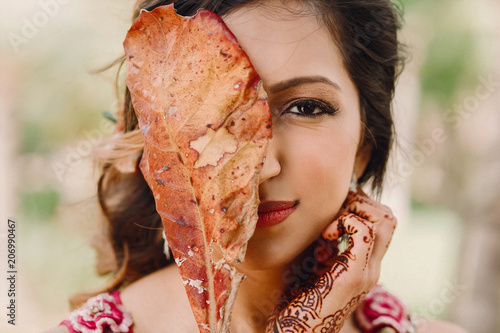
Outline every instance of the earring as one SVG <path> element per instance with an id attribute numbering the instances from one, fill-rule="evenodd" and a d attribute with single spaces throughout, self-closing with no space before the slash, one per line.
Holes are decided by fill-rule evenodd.
<path id="1" fill-rule="evenodd" d="M 358 183 L 358 179 L 357 178 L 356 173 L 353 172 L 351 182 L 349 186 L 349 190 L 355 192 L 357 192 Z"/>
<path id="2" fill-rule="evenodd" d="M 166 259 L 169 260 L 171 259 L 169 248 L 169 246 L 168 242 L 166 238 L 165 230 L 163 230 L 162 235 L 162 236 L 164 240 L 164 249 L 163 251 L 166 256 Z"/>

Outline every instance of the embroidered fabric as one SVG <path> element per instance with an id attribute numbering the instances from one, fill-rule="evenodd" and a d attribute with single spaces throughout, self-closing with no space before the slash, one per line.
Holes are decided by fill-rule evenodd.
<path id="1" fill-rule="evenodd" d="M 132 327 L 133 321 L 131 315 L 125 309 L 122 303 L 119 294 L 119 290 L 110 294 L 104 293 L 91 298 L 80 308 L 72 312 L 67 320 L 65 320 L 59 325 L 64 325 L 69 329 L 70 333 L 105 333 L 109 332 L 118 333 L 133 333 Z"/>
<path id="2" fill-rule="evenodd" d="M 110 294 L 104 293 L 91 298 L 80 308 L 72 312 L 67 320 L 65 320 L 60 324 L 66 326 L 71 333 L 105 333 L 109 332 L 118 333 L 133 333 L 132 325 L 133 321 L 130 313 L 126 311 L 121 301 L 119 290 Z M 355 311 L 355 318 L 361 328 L 367 333 L 379 333 L 383 332 L 394 333 L 416 333 L 416 323 L 409 315 L 407 307 L 401 300 L 383 288 L 379 284 L 369 292 L 362 303 Z"/>
<path id="3" fill-rule="evenodd" d="M 355 311 L 355 317 L 360 327 L 367 333 L 378 333 L 382 332 L 393 333 L 416 333 L 416 322 L 409 314 L 406 304 L 394 295 L 389 292 L 379 285 L 376 285 L 366 296 L 363 302 Z"/>

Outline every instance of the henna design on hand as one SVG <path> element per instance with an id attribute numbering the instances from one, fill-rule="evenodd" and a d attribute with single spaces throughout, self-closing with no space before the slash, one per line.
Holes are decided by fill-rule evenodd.
<path id="1" fill-rule="evenodd" d="M 336 280 L 349 269 L 350 262 L 356 261 L 356 256 L 353 250 L 356 245 L 353 236 L 359 232 L 358 228 L 351 223 L 346 223 L 348 219 L 354 219 L 370 231 L 369 235 L 373 236 L 371 226 L 360 218 L 352 214 L 348 214 L 338 219 L 338 233 L 350 235 L 348 249 L 339 255 L 336 262 L 330 270 L 316 279 L 313 284 L 301 288 L 296 291 L 293 299 L 290 302 L 284 301 L 277 307 L 277 311 L 269 318 L 267 332 L 290 333 L 307 333 L 312 331 L 312 325 L 316 325 L 313 332 L 320 332 L 321 327 L 337 327 L 341 327 L 346 319 L 345 315 L 353 312 L 357 303 L 361 297 L 360 295 L 352 299 L 347 304 L 343 309 L 339 310 L 334 314 L 335 322 L 340 323 L 340 326 L 336 324 L 333 326 L 330 321 L 324 321 L 328 318 L 332 319 L 330 315 L 320 322 L 323 306 L 323 301 L 331 292 Z M 338 330 L 329 330 L 323 332 L 338 332 Z M 366 243 L 365 236 L 361 240 Z"/>
<path id="2" fill-rule="evenodd" d="M 343 326 L 347 318 L 349 318 L 352 313 L 361 302 L 367 293 L 363 291 L 360 295 L 353 297 L 343 309 L 339 310 L 332 315 L 330 315 L 323 319 L 322 323 L 317 326 L 313 329 L 313 333 L 332 333 L 339 332 Z"/>
<path id="3" fill-rule="evenodd" d="M 389 208 L 378 203 L 367 197 L 360 189 L 357 193 L 350 191 L 341 210 L 341 216 L 329 226 L 322 234 L 323 239 L 335 243 L 343 235 L 347 235 L 348 244 L 346 250 L 335 256 L 333 265 L 324 273 L 323 261 L 318 261 L 318 270 L 290 292 L 277 307 L 269 319 L 266 329 L 266 333 L 338 333 L 346 321 L 360 303 L 366 294 L 377 281 L 380 262 L 386 250 L 397 221 Z M 375 246 L 375 224 L 384 231 L 376 236 L 381 238 Z M 350 290 L 358 290 L 358 295 L 353 297 L 346 303 L 340 299 L 348 299 Z M 334 287 L 338 293 L 333 294 Z"/>

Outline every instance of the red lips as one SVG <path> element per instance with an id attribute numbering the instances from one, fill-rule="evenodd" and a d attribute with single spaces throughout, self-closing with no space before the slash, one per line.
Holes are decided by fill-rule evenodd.
<path id="1" fill-rule="evenodd" d="M 273 226 L 278 224 L 282 222 L 289 216 L 294 212 L 298 205 L 298 201 L 265 201 L 260 204 L 258 208 L 258 214 L 259 218 L 257 224 L 257 228 L 261 228 Z"/>

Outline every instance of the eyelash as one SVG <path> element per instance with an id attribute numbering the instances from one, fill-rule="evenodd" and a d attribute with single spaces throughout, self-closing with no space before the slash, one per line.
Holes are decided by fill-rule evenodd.
<path id="1" fill-rule="evenodd" d="M 324 116 L 329 115 L 333 115 L 339 112 L 338 107 L 328 105 L 327 103 L 312 99 L 302 99 L 293 102 L 284 110 L 282 114 L 291 114 L 295 115 L 299 117 L 311 118 L 315 118 Z M 291 108 L 303 106 L 306 105 L 314 107 L 313 112 L 318 108 L 322 111 L 321 112 L 308 114 L 300 112 L 290 112 Z"/>

